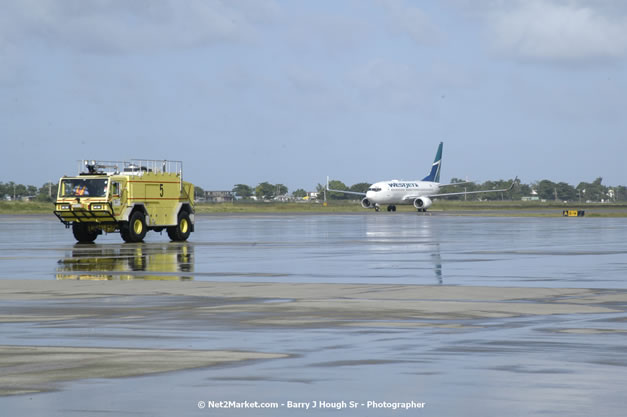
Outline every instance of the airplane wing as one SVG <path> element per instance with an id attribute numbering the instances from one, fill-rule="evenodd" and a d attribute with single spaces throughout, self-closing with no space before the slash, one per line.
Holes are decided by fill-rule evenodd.
<path id="1" fill-rule="evenodd" d="M 341 190 L 331 189 L 329 187 L 329 179 L 327 176 L 327 180 L 326 189 L 327 191 L 344 193 L 347 194 L 357 195 L 362 196 L 366 196 L 366 193 L 349 191 L 345 190 Z"/>
<path id="2" fill-rule="evenodd" d="M 456 195 L 476 194 L 480 193 L 501 192 L 505 192 L 509 191 L 513 189 L 514 185 L 518 183 L 518 178 L 516 177 L 508 188 L 504 189 L 488 190 L 484 190 L 465 192 L 457 192 L 449 193 L 433 194 L 425 196 L 427 197 L 440 197 Z M 410 199 L 407 196 L 406 199 Z M 412 197 L 415 198 L 417 197 Z"/>
<path id="3" fill-rule="evenodd" d="M 420 195 L 408 195 L 402 198 L 403 201 L 414 200 L 419 197 L 430 197 L 432 196 Z"/>
<path id="4" fill-rule="evenodd" d="M 366 196 L 366 193 L 356 192 L 344 190 L 338 190 L 327 188 L 327 191 L 336 192 L 355 195 Z"/>
<path id="5" fill-rule="evenodd" d="M 473 181 L 462 181 L 464 182 L 460 182 L 445 184 L 439 184 L 439 187 L 452 186 L 466 184 L 473 183 Z"/>

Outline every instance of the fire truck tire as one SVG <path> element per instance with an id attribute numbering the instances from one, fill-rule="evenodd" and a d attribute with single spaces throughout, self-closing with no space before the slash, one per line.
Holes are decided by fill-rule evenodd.
<path id="1" fill-rule="evenodd" d="M 185 211 L 181 211 L 178 216 L 177 225 L 168 227 L 167 230 L 168 235 L 172 241 L 183 241 L 187 240 L 191 232 L 192 225 L 190 219 L 189 214 Z"/>
<path id="2" fill-rule="evenodd" d="M 72 222 L 72 231 L 75 238 L 79 243 L 89 243 L 94 242 L 98 235 L 98 231 L 90 231 L 87 225 L 82 223 L 76 222 Z"/>
<path id="3" fill-rule="evenodd" d="M 131 214 L 128 224 L 121 227 L 120 232 L 121 236 L 125 242 L 133 243 L 143 241 L 147 231 L 147 228 L 145 220 L 145 215 L 140 211 L 136 211 Z"/>

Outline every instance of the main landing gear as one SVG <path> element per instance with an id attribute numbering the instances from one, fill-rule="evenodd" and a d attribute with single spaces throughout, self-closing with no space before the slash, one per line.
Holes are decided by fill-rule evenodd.
<path id="1" fill-rule="evenodd" d="M 394 205 L 388 205 L 387 207 L 387 211 L 390 212 L 396 212 L 396 206 Z M 424 208 L 417 208 L 417 212 L 426 213 L 428 209 Z M 381 208 L 378 204 L 375 204 L 374 207 L 373 207 L 376 212 L 378 212 L 382 209 Z"/>
<path id="2" fill-rule="evenodd" d="M 396 206 L 394 205 L 388 205 L 387 207 L 387 211 L 390 212 L 395 212 L 396 210 Z M 378 212 L 380 211 L 381 207 L 377 204 L 375 204 L 374 207 L 375 211 Z"/>

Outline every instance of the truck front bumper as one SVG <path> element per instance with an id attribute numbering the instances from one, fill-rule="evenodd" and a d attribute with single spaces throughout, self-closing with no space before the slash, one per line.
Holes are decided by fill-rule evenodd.
<path id="1" fill-rule="evenodd" d="M 74 207 L 70 204 L 67 209 L 54 210 L 53 212 L 62 223 L 68 227 L 74 222 L 93 223 L 117 223 L 117 221 L 113 214 L 113 208 L 111 203 L 102 203 L 103 210 L 92 210 L 83 207 L 77 208 Z M 57 203 L 56 208 L 60 207 Z"/>

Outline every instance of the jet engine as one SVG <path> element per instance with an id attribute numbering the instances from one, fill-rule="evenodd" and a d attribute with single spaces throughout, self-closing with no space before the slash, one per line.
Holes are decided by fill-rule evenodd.
<path id="1" fill-rule="evenodd" d="M 421 210 L 425 210 L 431 206 L 432 204 L 432 200 L 427 197 L 419 197 L 414 200 L 413 204 L 416 209 Z"/>
<path id="2" fill-rule="evenodd" d="M 373 208 L 373 204 L 367 198 L 363 198 L 361 201 L 361 206 L 364 208 Z"/>

